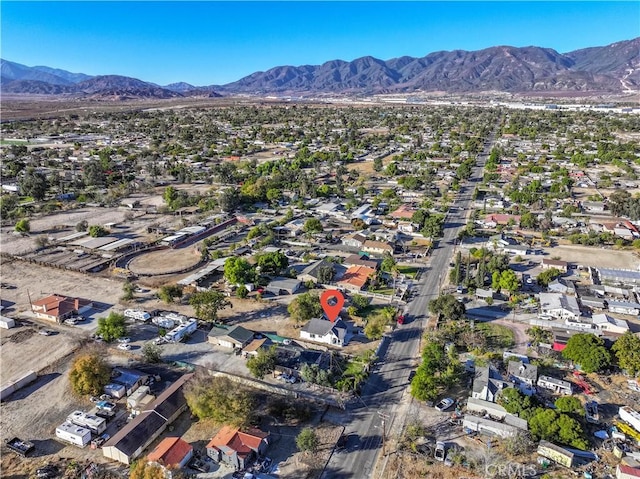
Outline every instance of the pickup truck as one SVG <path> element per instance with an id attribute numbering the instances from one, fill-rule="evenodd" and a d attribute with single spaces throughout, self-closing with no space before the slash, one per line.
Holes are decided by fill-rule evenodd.
<path id="1" fill-rule="evenodd" d="M 6 441 L 7 447 L 22 456 L 26 456 L 35 449 L 35 445 L 31 442 L 16 437 L 13 438 Z"/>

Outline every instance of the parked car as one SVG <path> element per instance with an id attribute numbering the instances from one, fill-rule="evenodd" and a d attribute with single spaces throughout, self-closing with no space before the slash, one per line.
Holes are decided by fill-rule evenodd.
<path id="1" fill-rule="evenodd" d="M 436 404 L 435 408 L 439 411 L 444 411 L 450 408 L 454 403 L 454 399 L 450 398 L 445 398 Z"/>
<path id="2" fill-rule="evenodd" d="M 64 324 L 71 325 L 76 325 L 78 321 L 77 322 L 76 318 L 69 318 L 65 320 L 64 319 Z"/>
<path id="3" fill-rule="evenodd" d="M 99 409 L 107 411 L 112 412 L 117 408 L 116 404 L 108 401 L 100 401 L 96 403 L 96 407 Z"/>
<path id="4" fill-rule="evenodd" d="M 122 343 L 129 343 L 131 340 L 131 338 L 127 337 L 122 337 L 117 339 L 117 342 Z"/>
<path id="5" fill-rule="evenodd" d="M 412 370 L 409 375 L 408 378 L 408 382 L 411 383 L 416 374 L 416 370 Z"/>
<path id="6" fill-rule="evenodd" d="M 58 467 L 52 464 L 43 467 L 36 470 L 36 477 L 42 479 L 49 479 L 57 477 L 59 472 Z"/>
<path id="7" fill-rule="evenodd" d="M 131 349 L 131 345 L 127 343 L 120 343 L 117 347 L 117 349 L 122 350 L 129 350 Z"/>
<path id="8" fill-rule="evenodd" d="M 445 460 L 446 452 L 445 443 L 440 441 L 437 441 L 434 453 L 434 458 L 439 461 L 443 461 Z"/>
<path id="9" fill-rule="evenodd" d="M 399 325 L 403 325 L 405 321 L 405 316 L 403 315 L 399 315 L 397 318 L 397 324 Z"/>
<path id="10" fill-rule="evenodd" d="M 45 336 L 49 336 L 54 334 L 54 332 L 50 330 L 43 329 L 38 332 L 41 335 Z"/>

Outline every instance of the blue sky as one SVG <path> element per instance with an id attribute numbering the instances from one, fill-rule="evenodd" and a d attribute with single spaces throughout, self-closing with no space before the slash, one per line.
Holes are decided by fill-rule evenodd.
<path id="1" fill-rule="evenodd" d="M 18 2 L 3 0 L 1 4 L 1 57 L 30 66 L 42 65 L 95 75 L 120 74 L 162 84 L 184 81 L 197 85 L 225 84 L 252 73 L 281 65 L 319 64 L 334 59 L 350 60 L 367 55 L 387 59 L 405 55 L 424 56 L 433 51 L 458 49 L 473 50 L 499 45 L 550 47 L 561 52 L 592 46 L 599 46 L 640 36 L 640 2 L 505 2 L 368 2 L 237 2 L 94 2 Z"/>

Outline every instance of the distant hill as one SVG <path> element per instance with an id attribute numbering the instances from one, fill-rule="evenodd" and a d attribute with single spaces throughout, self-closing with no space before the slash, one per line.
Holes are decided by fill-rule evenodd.
<path id="1" fill-rule="evenodd" d="M 223 93 L 273 94 L 302 93 L 362 94 L 442 91 L 455 93 L 496 91 L 518 93 L 534 92 L 551 93 L 561 92 L 616 93 L 638 91 L 640 84 L 640 38 L 618 42 L 605 46 L 588 48 L 561 54 L 552 49 L 534 46 L 524 47 L 498 46 L 476 51 L 459 50 L 434 52 L 419 58 L 405 56 L 384 61 L 367 55 L 352 61 L 334 60 L 318 65 L 278 66 L 264 72 L 256 72 L 237 81 L 221 86 L 196 86 L 183 82 L 162 86 L 119 75 L 93 76 L 42 66 L 30 67 L 5 60 L 1 60 L 1 92 L 24 94 L 43 94 L 100 97 L 119 99 L 138 98 L 168 98 L 194 96 L 215 97 Z"/>
<path id="2" fill-rule="evenodd" d="M 316 66 L 279 66 L 264 72 L 258 72 L 221 87 L 221 91 L 233 93 L 340 92 L 360 91 L 364 93 L 407 92 L 418 90 L 427 91 L 470 92 L 490 91 L 521 92 L 544 91 L 594 91 L 617 92 L 624 90 L 621 80 L 624 76 L 627 87 L 637 89 L 640 84 L 640 38 L 601 47 L 595 47 L 562 54 L 552 49 L 532 46 L 520 48 L 505 46 L 493 47 L 477 51 L 460 50 L 436 52 L 420 58 L 406 56 L 385 61 L 366 56 L 349 62 L 335 60 Z"/>

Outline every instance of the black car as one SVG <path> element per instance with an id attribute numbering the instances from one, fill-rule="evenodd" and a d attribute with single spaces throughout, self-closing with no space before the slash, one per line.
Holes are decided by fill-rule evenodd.
<path id="1" fill-rule="evenodd" d="M 408 382 L 411 383 L 416 374 L 416 370 L 412 370 L 414 371 L 411 371 L 408 378 Z"/>
<path id="2" fill-rule="evenodd" d="M 57 477 L 59 472 L 57 466 L 51 464 L 46 466 L 45 466 L 36 470 L 36 477 L 42 479 L 51 479 Z"/>

